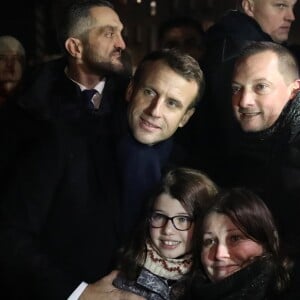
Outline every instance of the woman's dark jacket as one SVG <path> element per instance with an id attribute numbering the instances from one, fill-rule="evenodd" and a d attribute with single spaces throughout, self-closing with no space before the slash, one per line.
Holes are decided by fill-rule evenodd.
<path id="1" fill-rule="evenodd" d="M 293 100 L 289 101 L 276 122 L 270 128 L 257 132 L 244 132 L 238 128 L 232 136 L 230 147 L 230 151 L 226 166 L 220 174 L 220 184 L 227 186 L 245 186 L 253 190 L 260 195 L 270 208 L 278 225 L 283 238 L 291 246 L 299 253 L 299 225 L 300 207 L 299 203 L 300 199 L 300 94 Z"/>
<path id="2" fill-rule="evenodd" d="M 251 132 L 247 133 L 237 128 L 236 132 L 232 135 L 229 154 L 224 168 L 220 174 L 220 178 L 219 183 L 224 186 L 244 186 L 256 192 L 266 203 L 270 209 L 275 219 L 283 244 L 288 254 L 295 262 L 293 283 L 295 294 L 300 282 L 300 228 L 299 224 L 300 208 L 299 202 L 300 200 L 300 93 L 293 100 L 289 101 L 274 125 L 267 129 L 259 132 Z M 300 297 L 300 291 L 297 296 Z"/>
<path id="3" fill-rule="evenodd" d="M 277 300 L 289 299 L 282 294 L 276 295 L 274 291 L 275 285 L 275 269 L 274 265 L 271 261 L 263 259 L 264 260 L 258 260 L 252 263 L 243 269 L 220 281 L 215 283 L 205 280 L 201 272 L 195 275 L 187 287 L 185 296 L 181 299 L 188 300 L 194 300 L 198 299 L 211 300 Z"/>

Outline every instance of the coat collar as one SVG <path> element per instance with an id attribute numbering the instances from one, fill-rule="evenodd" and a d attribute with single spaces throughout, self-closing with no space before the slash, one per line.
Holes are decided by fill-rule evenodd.
<path id="1" fill-rule="evenodd" d="M 152 291 L 152 292 L 156 293 L 162 297 L 162 299 L 169 299 L 169 288 L 167 280 L 155 275 L 149 271 L 147 269 L 143 268 L 137 280 L 137 283 L 147 289 Z"/>

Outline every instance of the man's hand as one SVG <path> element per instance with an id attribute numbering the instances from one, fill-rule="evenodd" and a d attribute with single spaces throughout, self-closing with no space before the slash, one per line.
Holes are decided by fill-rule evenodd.
<path id="1" fill-rule="evenodd" d="M 112 282 L 117 275 L 119 273 L 116 271 L 112 271 L 111 273 L 93 284 L 89 284 L 85 289 L 79 299 L 80 300 L 144 300 L 146 299 L 142 297 L 137 295 L 130 292 L 121 290 L 113 286 Z"/>

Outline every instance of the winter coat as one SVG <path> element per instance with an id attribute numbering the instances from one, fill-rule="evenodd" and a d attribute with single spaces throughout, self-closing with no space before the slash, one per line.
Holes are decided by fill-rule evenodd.
<path id="1" fill-rule="evenodd" d="M 170 288 L 167 280 L 154 274 L 147 269 L 143 268 L 141 272 L 136 281 L 132 281 L 128 280 L 121 276 L 118 276 L 113 282 L 115 286 L 121 289 L 129 291 L 141 296 L 148 300 L 169 300 L 169 294 Z"/>
<path id="2" fill-rule="evenodd" d="M 292 246 L 299 256 L 299 247 L 300 236 L 299 225 L 300 207 L 299 203 L 300 199 L 300 94 L 298 94 L 294 100 L 289 101 L 276 122 L 270 128 L 257 132 L 244 132 L 238 128 L 232 136 L 229 155 L 226 162 L 226 165 L 219 175 L 219 183 L 224 186 L 244 186 L 250 188 L 260 195 L 272 211 L 286 246 Z"/>
<path id="3" fill-rule="evenodd" d="M 205 171 L 214 179 L 219 164 L 221 164 L 228 149 L 228 138 L 230 137 L 234 121 L 231 103 L 231 82 L 234 63 L 241 50 L 254 41 L 272 41 L 271 37 L 262 31 L 259 25 L 254 19 L 239 11 L 230 10 L 214 25 L 207 31 L 207 49 L 205 57 L 201 66 L 205 75 L 206 83 L 205 93 L 195 118 L 193 128 L 189 130 L 194 132 L 193 142 L 194 152 L 194 165 L 199 168 Z"/>
<path id="4" fill-rule="evenodd" d="M 262 300 L 289 299 L 284 297 L 283 294 L 279 296 L 275 294 L 274 290 L 275 284 L 275 269 L 274 265 L 271 261 L 262 259 L 252 263 L 250 265 L 218 282 L 212 282 L 205 280 L 201 271 L 198 272 L 192 280 L 184 298 L 186 300 L 202 299 L 207 300 Z"/>

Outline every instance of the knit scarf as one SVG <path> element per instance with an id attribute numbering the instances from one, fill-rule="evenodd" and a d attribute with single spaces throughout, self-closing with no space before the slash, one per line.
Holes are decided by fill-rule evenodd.
<path id="1" fill-rule="evenodd" d="M 166 279 L 175 280 L 179 279 L 190 270 L 192 263 L 192 254 L 185 254 L 182 258 L 178 259 L 174 259 L 162 257 L 150 244 L 148 241 L 146 244 L 147 250 L 146 259 L 143 267 L 147 269 L 154 274 Z"/>
<path id="2" fill-rule="evenodd" d="M 132 134 L 128 133 L 118 140 L 117 151 L 117 161 L 121 178 L 122 192 L 122 226 L 121 231 L 126 237 L 134 229 L 136 222 L 144 212 L 143 210 L 144 204 L 151 194 L 152 189 L 158 184 L 162 175 L 162 171 L 166 166 L 169 160 L 173 145 L 173 140 L 171 138 L 151 146 L 140 143 L 134 138 Z"/>
<path id="3" fill-rule="evenodd" d="M 275 275 L 276 270 L 273 262 L 271 258 L 260 258 L 250 264 L 244 268 L 217 282 L 203 282 L 203 275 L 201 271 L 199 271 L 199 276 L 196 275 L 193 279 L 191 286 L 187 291 L 187 296 L 183 299 L 194 299 L 217 300 L 264 300 L 268 299 L 272 300 L 277 299 L 290 299 L 280 297 L 278 298 L 273 295 L 273 289 L 275 285 Z"/>

